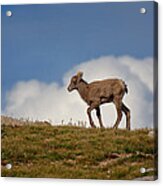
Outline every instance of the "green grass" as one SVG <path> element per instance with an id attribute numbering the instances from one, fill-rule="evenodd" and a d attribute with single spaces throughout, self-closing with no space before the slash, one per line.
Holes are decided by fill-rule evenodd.
<path id="1" fill-rule="evenodd" d="M 35 177 L 58 178 L 69 178 L 102 179 L 132 179 L 146 175 L 153 175 L 157 172 L 152 172 L 141 174 L 139 170 L 141 167 L 150 168 L 154 168 L 155 159 L 154 156 L 156 153 L 154 139 L 148 136 L 149 129 L 144 129 L 131 131 L 121 130 L 114 131 L 113 129 L 88 129 L 79 127 L 67 126 L 26 125 L 14 128 L 10 126 L 4 125 L 2 127 L 2 149 L 1 154 L 3 166 L 2 167 L 1 173 L 3 177 Z M 10 163 L 14 166 L 10 170 L 6 169 L 5 164 Z M 120 156 L 114 159 L 110 158 L 111 153 L 115 153 Z"/>

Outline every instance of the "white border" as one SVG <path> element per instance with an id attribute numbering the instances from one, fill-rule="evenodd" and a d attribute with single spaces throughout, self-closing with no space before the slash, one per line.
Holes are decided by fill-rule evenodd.
<path id="1" fill-rule="evenodd" d="M 162 145 L 163 137 L 163 115 L 161 112 L 163 109 L 163 87 L 162 89 L 161 84 L 163 81 L 163 72 L 161 72 L 163 69 L 163 53 L 160 49 L 163 48 L 162 46 L 163 41 L 162 36 L 160 33 L 163 33 L 163 25 L 160 20 L 162 20 L 163 18 L 163 0 L 156 0 L 159 4 L 159 82 L 159 94 L 159 180 L 158 180 L 154 182 L 148 182 L 126 181 L 118 181 L 88 180 L 68 180 L 62 179 L 64 180 L 58 179 L 38 179 L 16 178 L 0 178 L 0 185 L 3 186 L 3 185 L 10 186 L 8 185 L 17 186 L 34 186 L 38 184 L 40 185 L 38 186 L 45 186 L 43 185 L 50 186 L 55 184 L 56 185 L 63 186 L 67 185 L 76 186 L 76 185 L 83 186 L 81 185 L 88 186 L 92 186 L 110 185 L 114 184 L 114 186 L 133 185 L 141 184 L 142 186 L 145 185 L 155 185 L 155 184 L 159 185 L 163 185 L 163 177 L 162 179 L 163 171 L 163 149 Z M 33 4 L 38 3 L 36 4 L 53 3 L 63 3 L 74 2 L 78 3 L 85 2 L 123 2 L 123 0 L 0 0 L 0 4 L 2 5 L 7 4 Z M 134 0 L 126 0 L 126 2 L 131 2 Z"/>

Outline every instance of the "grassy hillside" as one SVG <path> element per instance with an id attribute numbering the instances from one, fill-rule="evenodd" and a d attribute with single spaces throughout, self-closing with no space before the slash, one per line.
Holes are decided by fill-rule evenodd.
<path id="1" fill-rule="evenodd" d="M 59 178 L 76 178 L 99 179 L 134 179 L 138 177 L 154 175 L 156 171 L 152 169 L 155 168 L 154 161 L 156 152 L 154 147 L 155 145 L 153 137 L 149 136 L 149 129 L 144 129 L 131 131 L 121 130 L 114 131 L 113 129 L 96 129 L 68 126 L 56 126 L 44 125 L 36 122 L 31 125 L 25 125 L 13 127 L 12 125 L 7 125 L 3 124 L 1 128 L 2 132 L 2 162 L 1 160 L 2 165 L 1 172 L 2 176 L 17 177 L 36 177 Z M 140 173 L 140 168 L 142 167 L 151 170 L 144 174 Z M 8 170 L 5 165 L 9 163 L 12 163 L 12 168 Z"/>

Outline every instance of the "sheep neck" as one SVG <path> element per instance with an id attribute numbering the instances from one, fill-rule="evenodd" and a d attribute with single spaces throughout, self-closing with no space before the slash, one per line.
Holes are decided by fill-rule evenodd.
<path id="1" fill-rule="evenodd" d="M 78 91 L 82 99 L 87 102 L 88 90 L 88 83 L 83 80 L 81 80 L 78 86 Z"/>

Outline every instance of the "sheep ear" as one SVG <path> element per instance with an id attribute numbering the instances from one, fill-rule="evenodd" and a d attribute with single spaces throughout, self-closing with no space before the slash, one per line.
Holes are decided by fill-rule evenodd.
<path id="1" fill-rule="evenodd" d="M 78 81 L 79 82 L 80 81 L 83 75 L 83 72 L 79 72 L 77 73 Z"/>
<path id="2" fill-rule="evenodd" d="M 83 72 L 78 72 L 77 75 L 77 77 L 82 78 L 83 74 Z"/>

